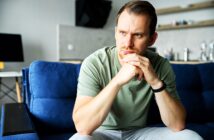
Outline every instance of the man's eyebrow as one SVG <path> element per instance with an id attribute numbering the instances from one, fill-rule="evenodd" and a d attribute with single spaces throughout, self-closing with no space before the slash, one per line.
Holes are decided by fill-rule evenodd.
<path id="1" fill-rule="evenodd" d="M 127 31 L 123 29 L 119 29 L 117 30 L 122 31 L 127 32 Z"/>
<path id="2" fill-rule="evenodd" d="M 135 32 L 132 34 L 146 34 L 143 32 Z"/>
<path id="3" fill-rule="evenodd" d="M 145 35 L 145 33 L 143 32 L 135 32 L 131 34 L 138 35 Z"/>
<path id="4" fill-rule="evenodd" d="M 149 34 L 149 32 L 139 31 L 135 31 L 137 32 L 133 32 L 133 34 L 138 34 L 145 35 Z"/>

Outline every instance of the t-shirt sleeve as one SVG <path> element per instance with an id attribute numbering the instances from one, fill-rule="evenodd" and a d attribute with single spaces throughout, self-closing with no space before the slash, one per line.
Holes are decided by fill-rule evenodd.
<path id="1" fill-rule="evenodd" d="M 176 78 L 173 70 L 171 66 L 171 65 L 168 60 L 165 59 L 161 66 L 161 71 L 160 69 L 159 77 L 162 78 L 160 79 L 164 81 L 166 85 L 166 89 L 171 95 L 173 97 L 178 100 L 180 100 L 179 96 L 177 92 L 176 85 L 176 81 L 175 77 Z"/>
<path id="2" fill-rule="evenodd" d="M 97 63 L 92 59 L 94 58 L 88 57 L 83 62 L 81 67 L 80 72 L 78 79 L 77 95 L 94 96 L 95 96 L 100 92 L 101 88 L 99 81 L 99 75 L 98 70 L 99 70 L 95 63 Z"/>

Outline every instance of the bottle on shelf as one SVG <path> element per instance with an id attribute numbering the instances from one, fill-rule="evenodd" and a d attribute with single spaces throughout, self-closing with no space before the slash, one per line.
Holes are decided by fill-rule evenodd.
<path id="1" fill-rule="evenodd" d="M 214 61 L 214 42 L 211 42 L 209 45 L 209 61 Z"/>
<path id="2" fill-rule="evenodd" d="M 185 63 L 187 61 L 189 61 L 189 55 L 190 51 L 189 48 L 184 48 L 184 59 Z"/>
<path id="3" fill-rule="evenodd" d="M 200 61 L 208 61 L 207 52 L 207 44 L 204 42 L 202 42 L 201 45 L 200 59 Z"/>

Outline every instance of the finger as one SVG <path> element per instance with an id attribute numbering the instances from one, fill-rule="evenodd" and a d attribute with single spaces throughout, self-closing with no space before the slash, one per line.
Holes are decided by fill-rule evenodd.
<path id="1" fill-rule="evenodd" d="M 141 71 L 143 70 L 139 70 L 138 79 L 140 81 L 143 79 L 144 75 L 145 74 Z"/>
<path id="2" fill-rule="evenodd" d="M 141 67 L 140 69 L 141 64 L 140 66 L 139 62 L 132 61 L 127 64 L 129 64 L 135 67 L 136 67 L 136 73 L 134 73 L 138 76 L 138 80 L 142 80 L 143 76 L 144 78 L 144 73 L 143 72 Z"/>
<path id="3" fill-rule="evenodd" d="M 123 59 L 123 62 L 127 63 L 131 63 L 134 64 L 139 67 L 144 68 L 142 67 L 140 66 L 146 66 L 144 67 L 149 66 L 150 62 L 149 59 L 143 56 L 142 56 L 135 54 L 131 54 L 129 55 Z M 134 63 L 135 62 L 137 63 Z"/>
<path id="4" fill-rule="evenodd" d="M 128 61 L 130 62 L 126 62 L 128 63 L 141 69 L 142 69 L 144 64 L 142 62 L 136 61 Z"/>
<path id="5" fill-rule="evenodd" d="M 124 63 L 125 62 L 136 61 L 140 61 L 140 59 L 138 55 L 136 54 L 129 54 L 127 55 L 123 58 Z"/>
<path id="6" fill-rule="evenodd" d="M 145 64 L 145 65 L 150 63 L 149 59 L 145 57 L 142 57 L 140 58 L 143 64 Z"/>

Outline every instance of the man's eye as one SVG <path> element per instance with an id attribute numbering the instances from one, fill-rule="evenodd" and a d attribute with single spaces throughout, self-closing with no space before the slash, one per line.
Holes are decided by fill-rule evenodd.
<path id="1" fill-rule="evenodd" d="M 138 38 L 142 38 L 144 36 L 141 34 L 136 34 L 134 35 Z"/>
<path id="2" fill-rule="evenodd" d="M 127 34 L 123 31 L 120 31 L 119 33 L 124 36 Z"/>

